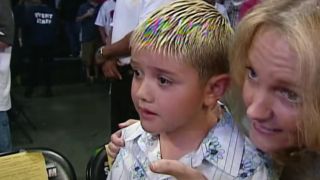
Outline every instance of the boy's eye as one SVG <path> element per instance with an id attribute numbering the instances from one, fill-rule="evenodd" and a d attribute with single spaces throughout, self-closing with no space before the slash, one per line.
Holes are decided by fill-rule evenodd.
<path id="1" fill-rule="evenodd" d="M 160 85 L 164 86 L 165 85 L 170 85 L 172 82 L 166 78 L 165 77 L 161 77 L 161 75 L 158 79 Z"/>
<path id="2" fill-rule="evenodd" d="M 286 98 L 289 102 L 295 103 L 299 103 L 301 101 L 300 98 L 297 93 L 294 92 L 290 90 L 286 89 L 280 89 L 279 91 L 282 96 Z"/>
<path id="3" fill-rule="evenodd" d="M 141 76 L 141 71 L 134 69 L 133 68 L 133 73 L 134 77 L 138 77 Z"/>
<path id="4" fill-rule="evenodd" d="M 247 68 L 246 66 L 247 72 L 248 70 L 248 74 L 247 74 L 249 79 L 256 79 L 257 77 L 257 75 L 254 69 L 253 68 L 248 66 Z"/>

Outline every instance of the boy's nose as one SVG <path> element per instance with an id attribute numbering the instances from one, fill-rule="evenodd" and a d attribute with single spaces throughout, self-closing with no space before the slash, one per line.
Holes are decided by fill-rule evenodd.
<path id="1" fill-rule="evenodd" d="M 137 91 L 137 94 L 136 94 L 139 99 L 146 102 L 151 102 L 153 98 L 152 99 L 151 90 L 151 84 L 147 83 L 149 82 L 145 80 L 143 80 L 140 85 Z"/>

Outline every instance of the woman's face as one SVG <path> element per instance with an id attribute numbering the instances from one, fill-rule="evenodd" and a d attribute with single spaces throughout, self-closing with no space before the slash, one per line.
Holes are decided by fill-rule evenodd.
<path id="1" fill-rule="evenodd" d="M 250 138 L 255 145 L 264 152 L 271 153 L 286 149 L 292 148 L 297 146 L 297 124 L 300 113 L 300 107 L 302 103 L 300 97 L 301 89 L 298 84 L 297 63 L 297 58 L 296 54 L 290 47 L 287 41 L 281 35 L 278 31 L 266 27 L 262 27 L 255 36 L 248 54 L 249 62 L 247 66 L 247 71 L 243 89 L 243 96 L 246 108 L 246 112 L 250 123 L 250 129 L 249 134 Z"/>

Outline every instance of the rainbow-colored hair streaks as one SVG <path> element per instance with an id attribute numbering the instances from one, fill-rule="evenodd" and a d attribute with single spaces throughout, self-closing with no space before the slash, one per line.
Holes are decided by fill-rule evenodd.
<path id="1" fill-rule="evenodd" d="M 177 0 L 172 3 L 159 9 L 152 15 L 137 27 L 132 36 L 131 41 L 132 53 L 141 49 L 146 49 L 170 56 L 176 57 L 184 62 L 192 65 L 199 70 L 201 76 L 206 78 L 214 74 L 228 72 L 228 62 L 227 54 L 229 45 L 233 31 L 227 20 L 211 5 L 201 0 Z"/>

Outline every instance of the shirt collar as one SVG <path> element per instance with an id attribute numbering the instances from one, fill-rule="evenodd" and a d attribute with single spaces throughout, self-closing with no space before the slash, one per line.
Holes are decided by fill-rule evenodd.
<path id="1" fill-rule="evenodd" d="M 239 172 L 241 162 L 243 154 L 244 146 L 244 138 L 240 132 L 230 113 L 226 107 L 222 104 L 220 104 L 221 108 L 223 109 L 223 113 L 219 121 L 209 132 L 205 138 L 202 142 L 200 146 L 195 152 L 189 153 L 181 158 L 181 162 L 186 158 L 191 158 L 192 162 L 192 167 L 194 168 L 199 166 L 205 161 L 218 168 L 225 172 L 229 173 L 233 176 L 237 176 Z M 153 135 L 149 133 L 142 133 L 137 143 L 141 150 L 147 155 L 150 162 L 161 159 L 159 138 L 158 135 Z"/>
<path id="2" fill-rule="evenodd" d="M 244 146 L 244 138 L 240 132 L 230 113 L 226 107 L 221 103 L 221 107 L 223 110 L 223 114 L 220 119 L 216 126 L 211 129 L 208 134 L 205 138 L 197 151 L 194 156 L 192 163 L 194 167 L 200 166 L 204 160 L 216 167 L 234 176 L 238 175 L 243 154 Z"/>

